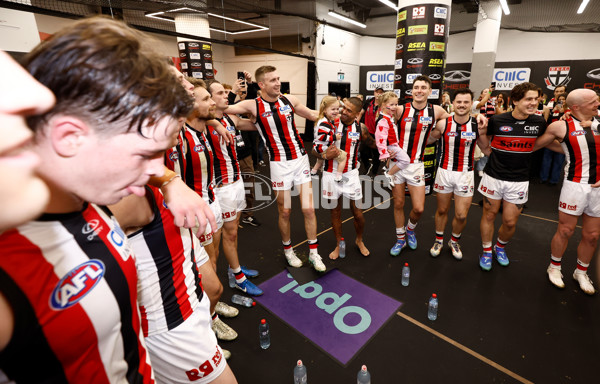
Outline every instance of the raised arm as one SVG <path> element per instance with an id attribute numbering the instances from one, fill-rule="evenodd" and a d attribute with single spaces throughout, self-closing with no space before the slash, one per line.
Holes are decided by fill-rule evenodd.
<path id="1" fill-rule="evenodd" d="M 235 114 L 250 114 L 256 118 L 257 113 L 256 108 L 256 102 L 253 100 L 245 100 L 233 105 L 229 105 L 225 111 L 225 113 L 232 115 Z"/>
<path id="2" fill-rule="evenodd" d="M 476 106 L 476 109 L 480 109 L 481 108 L 485 105 L 491 96 L 491 92 L 489 89 L 485 89 L 483 92 L 484 96 L 483 95 L 481 102 L 480 100 Z"/>
<path id="3" fill-rule="evenodd" d="M 310 109 L 300 102 L 295 96 L 291 95 L 284 95 L 292 104 L 294 108 L 296 114 L 308 120 L 313 121 L 318 121 L 318 111 Z"/>
<path id="4" fill-rule="evenodd" d="M 230 115 L 232 116 L 229 116 L 233 121 L 237 129 L 241 131 L 257 131 L 256 125 L 249 120 L 250 119 L 243 118 L 239 118 L 239 117 L 235 115 Z"/>

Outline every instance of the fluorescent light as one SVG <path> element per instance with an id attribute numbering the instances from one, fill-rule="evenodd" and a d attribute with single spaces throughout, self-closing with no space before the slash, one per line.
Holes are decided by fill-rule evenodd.
<path id="1" fill-rule="evenodd" d="M 233 34 L 231 35 L 262 31 L 270 29 L 264 26 L 220 15 L 211 13 L 206 13 L 209 16 L 215 17 L 246 25 L 251 26 L 256 28 L 256 29 L 237 31 L 228 31 L 216 28 L 209 28 L 210 30 L 226 34 Z M 205 13 L 197 10 L 190 8 L 184 7 L 171 10 L 151 13 L 144 15 L 147 17 L 165 21 L 173 22 L 174 24 L 174 19 L 170 18 L 165 15 L 167 13 L 180 12 L 184 11 L 200 13 Z"/>
<path id="2" fill-rule="evenodd" d="M 366 28 L 366 25 L 350 18 L 346 16 L 342 15 L 331 10 L 328 13 L 329 15 L 339 19 L 346 22 L 353 24 L 362 28 Z"/>
<path id="3" fill-rule="evenodd" d="M 505 15 L 509 15 L 510 13 L 510 11 L 508 7 L 507 0 L 500 0 L 500 3 L 502 7 L 503 11 Z"/>
<path id="4" fill-rule="evenodd" d="M 398 6 L 393 3 L 392 1 L 388 0 L 378 0 L 382 3 L 391 8 L 392 8 L 397 11 L 399 10 Z"/>
<path id="5" fill-rule="evenodd" d="M 582 14 L 585 9 L 587 5 L 589 2 L 589 0 L 583 0 L 577 12 L 577 14 Z"/>

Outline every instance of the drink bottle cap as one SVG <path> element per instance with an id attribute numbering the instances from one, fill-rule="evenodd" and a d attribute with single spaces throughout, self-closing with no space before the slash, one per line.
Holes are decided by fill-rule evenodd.
<path id="1" fill-rule="evenodd" d="M 405 263 L 405 266 L 408 267 L 410 265 L 407 263 Z"/>
<path id="2" fill-rule="evenodd" d="M 344 241 L 344 239 L 345 238 L 341 237 L 341 241 Z"/>
<path id="3" fill-rule="evenodd" d="M 256 303 L 254 300 L 252 303 L 252 306 L 255 306 L 256 304 Z M 264 319 L 263 318 L 263 320 L 264 320 Z"/>
<path id="4" fill-rule="evenodd" d="M 433 298 L 437 298 L 437 296 L 434 292 L 432 295 Z"/>
<path id="5" fill-rule="evenodd" d="M 302 360 L 298 360 L 297 362 L 297 366 L 303 366 Z"/>
<path id="6" fill-rule="evenodd" d="M 367 371 L 367 366 L 366 365 L 362 365 L 361 370 L 363 371 Z"/>
<path id="7" fill-rule="evenodd" d="M 265 319 L 261 319 L 260 323 L 261 321 L 261 324 L 266 324 L 266 320 Z"/>

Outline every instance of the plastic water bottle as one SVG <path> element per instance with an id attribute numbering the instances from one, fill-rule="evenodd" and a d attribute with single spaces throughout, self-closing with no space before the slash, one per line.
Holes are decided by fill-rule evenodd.
<path id="1" fill-rule="evenodd" d="M 370 374 L 367 369 L 366 365 L 362 365 L 362 366 L 358 373 L 357 378 L 357 384 L 370 384 L 371 382 L 371 378 Z"/>
<path id="2" fill-rule="evenodd" d="M 428 307 L 428 319 L 432 321 L 436 320 L 437 319 L 438 307 L 438 299 L 436 294 L 434 293 L 429 300 Z"/>
<path id="3" fill-rule="evenodd" d="M 251 307 L 256 305 L 255 301 L 252 298 L 236 294 L 234 294 L 231 299 L 233 303 L 240 305 L 246 306 L 247 307 Z"/>
<path id="4" fill-rule="evenodd" d="M 402 269 L 402 273 L 401 282 L 402 286 L 407 286 L 409 285 L 410 273 L 410 268 L 408 263 L 405 263 L 405 264 Z"/>
<path id="5" fill-rule="evenodd" d="M 262 349 L 268 349 L 270 346 L 270 335 L 269 326 L 265 319 L 261 319 L 259 326 L 259 335 L 260 345 Z"/>
<path id="6" fill-rule="evenodd" d="M 231 268 L 228 268 L 228 283 L 230 288 L 234 288 L 236 283 L 235 275 L 234 274 Z"/>
<path id="7" fill-rule="evenodd" d="M 301 360 L 297 360 L 297 364 L 294 368 L 294 384 L 306 384 L 307 382 L 307 370 L 305 366 L 303 364 Z"/>
<path id="8" fill-rule="evenodd" d="M 339 257 L 341 258 L 345 258 L 346 252 L 346 244 L 344 238 L 342 237 L 339 243 Z"/>

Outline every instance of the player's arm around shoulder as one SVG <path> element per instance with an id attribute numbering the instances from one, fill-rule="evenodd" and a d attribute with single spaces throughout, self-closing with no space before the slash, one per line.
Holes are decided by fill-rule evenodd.
<path id="1" fill-rule="evenodd" d="M 231 115 L 230 117 L 233 121 L 237 129 L 241 131 L 257 131 L 257 129 L 254 123 L 249 119 L 245 118 L 241 118 L 235 115 Z"/>
<path id="2" fill-rule="evenodd" d="M 440 106 L 438 105 L 434 105 L 434 111 L 435 121 L 445 120 L 446 119 L 451 116 L 447 111 Z"/>
<path id="3" fill-rule="evenodd" d="M 428 145 L 433 143 L 442 137 L 443 133 L 444 133 L 447 122 L 447 118 L 443 118 L 445 119 L 438 120 L 435 125 L 435 126 L 430 135 L 427 142 Z"/>
<path id="4" fill-rule="evenodd" d="M 284 95 L 290 102 L 293 106 L 296 114 L 308 120 L 313 121 L 318 121 L 318 111 L 310 109 L 300 102 L 296 96 L 290 95 Z"/>
<path id="5" fill-rule="evenodd" d="M 255 119 L 257 115 L 256 102 L 253 98 L 250 100 L 244 100 L 232 105 L 229 105 L 225 111 L 228 115 L 241 114 L 251 114 Z"/>
<path id="6" fill-rule="evenodd" d="M 546 147 L 553 143 L 556 140 L 562 141 L 566 133 L 566 123 L 560 120 L 550 124 L 542 135 L 537 138 L 533 149 L 534 151 L 544 147 Z M 560 147 L 558 143 L 554 144 L 548 149 L 556 150 L 556 144 Z"/>

